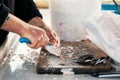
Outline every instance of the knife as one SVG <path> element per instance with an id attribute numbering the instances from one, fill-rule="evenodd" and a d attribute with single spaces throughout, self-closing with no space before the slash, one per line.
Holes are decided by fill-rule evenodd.
<path id="1" fill-rule="evenodd" d="M 90 74 L 95 77 L 104 78 L 120 78 L 120 71 L 116 71 L 114 72 L 107 72 L 95 73 Z"/>
<path id="2" fill-rule="evenodd" d="M 45 48 L 48 52 L 57 56 L 61 56 L 61 49 L 58 47 L 49 42 L 45 47 Z M 31 41 L 27 38 L 22 37 L 22 38 L 19 39 L 19 42 L 22 43 L 31 44 Z"/>

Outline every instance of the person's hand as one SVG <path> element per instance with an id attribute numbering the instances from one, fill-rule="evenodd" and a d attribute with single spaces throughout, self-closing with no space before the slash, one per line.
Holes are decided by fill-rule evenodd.
<path id="1" fill-rule="evenodd" d="M 60 40 L 56 33 L 51 29 L 48 27 L 44 27 L 44 29 L 46 33 L 49 38 L 49 42 L 54 44 L 55 45 L 60 46 Z"/>
<path id="2" fill-rule="evenodd" d="M 56 33 L 54 33 L 56 32 L 52 30 L 54 29 L 52 29 L 45 24 L 40 17 L 35 17 L 31 19 L 28 23 L 36 26 L 45 30 L 46 33 L 49 38 L 49 42 L 57 46 L 60 46 L 60 40 Z"/>
<path id="3" fill-rule="evenodd" d="M 48 44 L 49 40 L 49 39 L 46 33 L 43 29 L 37 27 L 24 22 L 25 21 L 23 21 L 11 14 L 9 14 L 9 17 L 0 28 L 1 29 L 8 31 L 9 31 L 19 34 L 21 37 L 28 38 L 31 42 L 32 43 L 27 45 L 32 48 L 36 48 L 43 47 Z"/>
<path id="4" fill-rule="evenodd" d="M 44 47 L 46 44 L 47 46 L 47 44 L 49 41 L 49 39 L 46 34 L 44 30 L 34 26 L 30 25 L 27 25 L 25 26 L 29 26 L 27 30 L 22 34 L 19 36 L 27 38 L 31 41 L 31 44 L 27 44 L 29 47 L 34 48 Z"/>

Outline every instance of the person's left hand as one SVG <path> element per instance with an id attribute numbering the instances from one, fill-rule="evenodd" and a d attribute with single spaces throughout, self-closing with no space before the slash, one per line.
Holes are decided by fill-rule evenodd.
<path id="1" fill-rule="evenodd" d="M 49 39 L 49 42 L 54 44 L 55 45 L 60 46 L 60 40 L 56 33 L 51 29 L 49 27 L 45 27 L 44 29 Z"/>

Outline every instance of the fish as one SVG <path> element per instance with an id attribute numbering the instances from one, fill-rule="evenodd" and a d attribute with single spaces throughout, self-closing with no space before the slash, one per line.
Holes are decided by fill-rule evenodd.
<path id="1" fill-rule="evenodd" d="M 56 56 L 60 56 L 59 57 L 61 56 L 61 51 L 60 47 L 57 46 L 53 44 L 49 43 L 45 46 L 45 49 L 50 53 Z"/>

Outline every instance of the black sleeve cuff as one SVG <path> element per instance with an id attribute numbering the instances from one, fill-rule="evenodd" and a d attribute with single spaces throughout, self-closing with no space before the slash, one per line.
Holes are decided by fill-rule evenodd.
<path id="1" fill-rule="evenodd" d="M 0 27 L 1 27 L 3 23 L 4 23 L 7 18 L 9 13 L 9 9 L 4 5 L 1 5 L 0 8 Z"/>
<path id="2" fill-rule="evenodd" d="M 42 16 L 38 9 L 37 8 L 37 7 L 33 1 L 34 0 L 16 0 L 15 3 L 15 16 L 16 16 L 25 21 L 26 22 L 27 22 L 33 18 L 37 16 L 40 16 L 38 17 L 42 18 Z"/>

